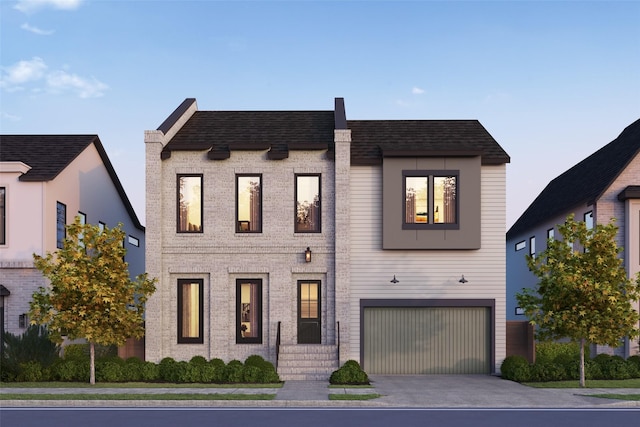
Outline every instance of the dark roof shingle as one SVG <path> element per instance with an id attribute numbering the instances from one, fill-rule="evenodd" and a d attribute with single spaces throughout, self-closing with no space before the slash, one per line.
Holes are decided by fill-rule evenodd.
<path id="1" fill-rule="evenodd" d="M 636 155 L 640 149 L 640 119 L 630 125 L 614 140 L 551 181 L 512 226 L 507 233 L 507 238 L 517 235 L 552 217 L 560 214 L 582 204 L 588 205 L 593 204 L 614 181 Z"/>
<path id="2" fill-rule="evenodd" d="M 90 145 L 94 144 L 111 179 L 122 200 L 124 205 L 134 224 L 137 228 L 144 231 L 144 227 L 140 222 L 113 167 L 101 142 L 97 135 L 0 135 L 0 161 L 4 162 L 13 161 L 22 162 L 31 167 L 29 171 L 19 177 L 19 181 L 50 181 L 54 179 L 79 155 Z"/>

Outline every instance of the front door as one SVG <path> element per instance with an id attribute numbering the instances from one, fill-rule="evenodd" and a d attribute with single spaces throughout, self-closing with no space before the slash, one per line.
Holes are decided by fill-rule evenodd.
<path id="1" fill-rule="evenodd" d="M 321 312 L 320 281 L 298 281 L 298 344 L 321 344 Z"/>

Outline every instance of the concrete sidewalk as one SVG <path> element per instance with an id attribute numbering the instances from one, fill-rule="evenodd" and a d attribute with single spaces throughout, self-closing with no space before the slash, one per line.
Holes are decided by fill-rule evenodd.
<path id="1" fill-rule="evenodd" d="M 183 406 L 284 407 L 382 407 L 459 408 L 591 408 L 640 407 L 640 402 L 598 398 L 587 396 L 594 394 L 640 394 L 640 389 L 541 389 L 533 388 L 492 376 L 480 375 L 374 376 L 368 388 L 329 387 L 327 381 L 287 381 L 282 388 L 103 388 L 98 387 L 41 389 L 25 388 L 2 388 L 0 393 L 53 394 L 85 393 L 90 394 L 121 394 L 125 393 L 156 394 L 166 393 L 231 394 L 277 394 L 274 400 L 225 401 L 221 400 L 187 401 L 148 400 L 144 401 L 86 400 L 77 401 L 67 400 L 22 400 L 0 401 L 1 407 L 32 406 L 63 407 L 86 406 L 132 407 L 141 406 Z M 329 399 L 329 394 L 364 394 L 379 393 L 379 398 L 361 401 L 357 400 L 335 401 Z"/>

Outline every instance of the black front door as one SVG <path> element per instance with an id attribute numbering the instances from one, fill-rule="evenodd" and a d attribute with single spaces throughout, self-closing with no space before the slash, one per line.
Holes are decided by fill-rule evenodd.
<path id="1" fill-rule="evenodd" d="M 321 309 L 320 286 L 320 281 L 298 281 L 298 344 L 321 344 Z"/>

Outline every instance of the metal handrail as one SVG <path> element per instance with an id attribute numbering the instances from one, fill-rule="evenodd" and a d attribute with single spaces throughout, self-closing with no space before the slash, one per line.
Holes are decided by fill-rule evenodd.
<path id="1" fill-rule="evenodd" d="M 340 366 L 340 322 L 338 321 L 336 322 L 337 326 L 337 347 L 338 363 Z"/>
<path id="2" fill-rule="evenodd" d="M 275 366 L 277 372 L 279 357 L 279 350 L 281 338 L 281 321 L 277 321 L 277 327 L 276 346 L 276 361 Z"/>

